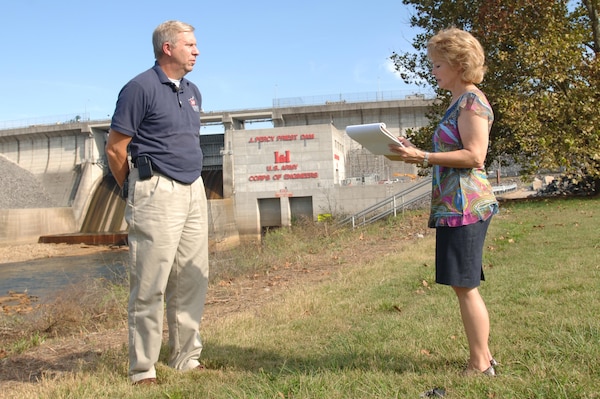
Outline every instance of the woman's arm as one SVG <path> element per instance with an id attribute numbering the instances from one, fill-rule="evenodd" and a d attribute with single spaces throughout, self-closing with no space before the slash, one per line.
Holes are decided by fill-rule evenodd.
<path id="1" fill-rule="evenodd" d="M 463 149 L 448 152 L 428 153 L 428 165 L 438 165 L 446 167 L 463 168 L 480 168 L 484 167 L 489 141 L 488 124 L 488 120 L 472 110 L 462 109 L 458 119 L 458 128 L 460 132 L 463 145 Z M 426 151 L 419 149 L 410 143 L 407 139 L 401 138 L 401 141 L 406 147 L 391 145 L 390 148 L 395 153 L 399 154 L 404 162 L 418 164 L 423 164 L 425 159 Z"/>

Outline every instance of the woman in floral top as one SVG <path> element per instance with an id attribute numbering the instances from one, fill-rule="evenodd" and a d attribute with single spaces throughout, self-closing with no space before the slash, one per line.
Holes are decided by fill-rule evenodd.
<path id="1" fill-rule="evenodd" d="M 452 102 L 434 133 L 432 153 L 417 148 L 404 138 L 400 138 L 403 146 L 390 146 L 405 162 L 420 164 L 424 167 L 433 166 L 431 211 L 428 226 L 436 229 L 436 283 L 452 286 L 457 296 L 470 351 L 470 357 L 466 370 L 466 374 L 479 373 L 494 377 L 496 363 L 488 347 L 490 325 L 488 311 L 478 289 L 480 283 L 484 278 L 482 263 L 483 245 L 491 217 L 498 212 L 498 204 L 486 176 L 484 165 L 489 143 L 489 134 L 493 120 L 493 112 L 486 97 L 475 85 L 482 81 L 485 71 L 483 47 L 471 34 L 460 29 L 452 28 L 441 31 L 428 41 L 428 55 L 433 67 L 432 72 L 440 88 L 451 91 Z"/>

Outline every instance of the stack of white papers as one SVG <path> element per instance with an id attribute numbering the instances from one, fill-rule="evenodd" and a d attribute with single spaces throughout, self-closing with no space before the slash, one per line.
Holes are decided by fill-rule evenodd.
<path id="1" fill-rule="evenodd" d="M 372 124 L 352 125 L 346 127 L 346 133 L 354 140 L 361 144 L 365 148 L 375 155 L 383 155 L 392 160 L 401 160 L 400 156 L 389 149 L 389 144 L 393 144 L 402 146 L 401 142 L 386 129 L 385 123 L 370 123 Z"/>

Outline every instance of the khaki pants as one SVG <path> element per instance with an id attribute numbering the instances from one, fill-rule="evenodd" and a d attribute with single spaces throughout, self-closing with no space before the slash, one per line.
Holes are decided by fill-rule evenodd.
<path id="1" fill-rule="evenodd" d="M 159 173 L 148 180 L 139 181 L 137 169 L 132 169 L 129 178 L 129 192 L 125 217 L 129 226 L 130 278 L 130 295 L 128 307 L 129 341 L 129 375 L 132 382 L 156 377 L 155 364 L 158 360 L 161 349 L 165 301 L 166 305 L 170 352 L 169 366 L 182 371 L 192 369 L 200 364 L 198 360 L 202 349 L 199 327 L 203 312 L 208 283 L 208 236 L 207 203 L 202 177 L 189 185 L 179 183 Z"/>

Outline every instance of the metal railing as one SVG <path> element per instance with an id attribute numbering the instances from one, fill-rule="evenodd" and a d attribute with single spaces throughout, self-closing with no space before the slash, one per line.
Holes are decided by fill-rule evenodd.
<path id="1" fill-rule="evenodd" d="M 430 197 L 431 193 L 430 187 L 431 183 L 431 177 L 422 179 L 422 180 L 409 188 L 389 197 L 378 203 L 340 221 L 337 225 L 342 226 L 351 223 L 353 228 L 366 225 L 385 218 L 389 216 L 397 216 L 397 213 L 402 211 Z M 506 193 L 518 189 L 516 184 L 497 186 L 492 187 L 494 194 Z"/>
<path id="2" fill-rule="evenodd" d="M 24 119 L 4 121 L 0 121 L 0 130 L 8 130 L 20 128 L 36 126 L 57 125 L 69 124 L 88 123 L 91 121 L 89 114 L 85 113 L 80 113 L 78 114 L 73 114 L 39 117 L 35 117 Z"/>
<path id="3" fill-rule="evenodd" d="M 414 185 L 367 208 L 338 222 L 339 227 L 351 223 L 353 228 L 366 225 L 390 216 L 395 216 L 407 208 L 428 198 L 431 194 L 431 177 L 423 179 Z"/>
<path id="4" fill-rule="evenodd" d="M 340 104 L 351 103 L 376 102 L 398 100 L 420 100 L 433 99 L 436 97 L 434 92 L 429 91 L 425 93 L 421 93 L 408 90 L 399 90 L 395 91 L 383 91 L 373 92 L 351 93 L 344 93 L 315 96 L 308 96 L 284 98 L 279 98 L 273 99 L 273 108 L 279 108 L 294 107 L 314 105 Z"/>
<path id="5" fill-rule="evenodd" d="M 508 185 L 493 186 L 493 193 L 496 194 L 501 194 L 514 191 L 517 189 L 517 185 L 518 184 L 515 183 Z"/>

